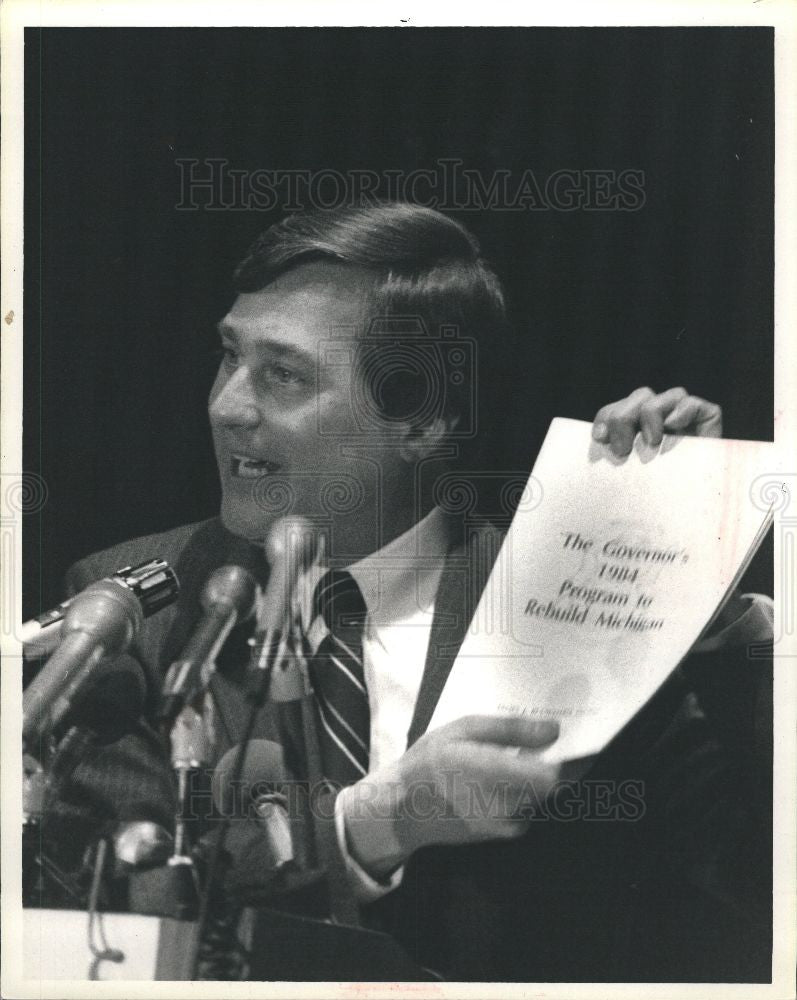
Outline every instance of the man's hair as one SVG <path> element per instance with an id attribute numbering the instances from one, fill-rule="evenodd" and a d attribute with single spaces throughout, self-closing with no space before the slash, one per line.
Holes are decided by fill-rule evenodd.
<path id="1" fill-rule="evenodd" d="M 458 416 L 475 425 L 475 413 L 464 412 L 474 405 L 479 346 L 505 334 L 506 322 L 504 295 L 499 280 L 482 256 L 478 241 L 462 224 L 434 210 L 406 203 L 385 203 L 293 214 L 261 233 L 233 274 L 236 292 L 257 292 L 288 271 L 304 263 L 326 261 L 355 265 L 374 271 L 374 283 L 369 304 L 371 319 L 359 360 L 372 398 L 384 418 L 400 420 L 413 413 L 421 426 L 437 415 Z M 464 347 L 464 353 L 455 349 L 456 340 Z"/>

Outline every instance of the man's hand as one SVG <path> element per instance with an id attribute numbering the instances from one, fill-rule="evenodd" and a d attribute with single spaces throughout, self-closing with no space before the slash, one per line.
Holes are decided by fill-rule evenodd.
<path id="1" fill-rule="evenodd" d="M 559 776 L 559 767 L 541 762 L 535 752 L 555 741 L 559 728 L 557 722 L 511 717 L 473 716 L 464 717 L 424 735 L 394 764 L 372 774 L 344 793 L 344 810 L 349 851 L 362 868 L 378 877 L 388 874 L 420 847 L 514 838 L 523 834 L 529 825 L 522 812 L 542 803 Z"/>
<path id="2" fill-rule="evenodd" d="M 681 434 L 704 437 L 722 437 L 722 412 L 719 405 L 691 395 L 683 388 L 674 388 L 658 394 L 646 387 L 637 389 L 624 399 L 603 406 L 595 416 L 592 432 L 593 440 L 608 444 L 616 456 L 621 457 L 630 454 L 637 431 L 641 432 L 646 443 L 655 447 L 660 444 L 664 433 Z M 712 631 L 713 635 L 735 622 L 749 607 L 749 600 L 744 600 L 737 587 L 716 618 Z"/>
<path id="3" fill-rule="evenodd" d="M 623 457 L 631 452 L 636 434 L 640 431 L 647 444 L 655 447 L 660 444 L 664 433 L 709 437 L 722 437 L 722 412 L 719 405 L 691 395 L 683 388 L 673 388 L 656 395 L 650 388 L 639 388 L 625 398 L 602 407 L 595 416 L 592 433 L 594 440 L 608 444 L 616 456 Z"/>

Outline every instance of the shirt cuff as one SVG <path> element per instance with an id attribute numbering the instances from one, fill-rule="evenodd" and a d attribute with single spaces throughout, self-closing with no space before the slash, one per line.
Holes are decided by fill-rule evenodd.
<path id="1" fill-rule="evenodd" d="M 338 846 L 351 884 L 356 898 L 361 903 L 373 902 L 394 890 L 401 884 L 404 868 L 400 867 L 383 881 L 376 880 L 366 872 L 351 856 L 348 849 L 346 833 L 345 812 L 346 797 L 356 785 L 343 788 L 336 798 L 334 816 Z"/>
<path id="2" fill-rule="evenodd" d="M 691 652 L 698 654 L 712 652 L 722 648 L 768 642 L 773 636 L 774 612 L 774 602 L 769 596 L 757 594 L 745 594 L 741 597 L 750 602 L 748 607 L 737 619 L 715 634 L 696 643 Z"/>

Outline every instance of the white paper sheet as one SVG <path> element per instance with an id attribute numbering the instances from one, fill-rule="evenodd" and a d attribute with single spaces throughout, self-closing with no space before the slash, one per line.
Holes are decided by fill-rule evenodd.
<path id="1" fill-rule="evenodd" d="M 559 741 L 544 754 L 550 760 L 566 760 L 599 752 L 660 686 L 699 637 L 764 533 L 769 517 L 750 490 L 756 477 L 771 470 L 772 446 L 766 443 L 666 436 L 660 448 L 649 448 L 638 435 L 632 454 L 622 461 L 591 439 L 591 424 L 557 417 L 551 424 L 526 492 L 505 539 L 432 720 L 430 729 L 466 714 L 502 714 L 557 719 L 561 726 Z"/>

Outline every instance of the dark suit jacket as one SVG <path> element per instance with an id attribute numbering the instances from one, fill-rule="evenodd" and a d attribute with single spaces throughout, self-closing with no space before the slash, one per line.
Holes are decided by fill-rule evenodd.
<path id="1" fill-rule="evenodd" d="M 771 725 L 767 660 L 749 659 L 744 649 L 689 657 L 633 721 L 596 760 L 583 781 L 563 785 L 553 807 L 532 821 L 528 834 L 518 840 L 420 851 L 407 863 L 401 888 L 367 907 L 367 921 L 398 936 L 415 960 L 450 979 L 525 981 L 769 981 L 771 945 Z M 68 574 L 72 593 L 123 565 L 160 555 L 174 566 L 182 586 L 178 603 L 147 621 L 133 651 L 151 677 L 153 693 L 170 662 L 177 656 L 200 615 L 199 594 L 211 569 L 232 561 L 248 566 L 264 581 L 269 573 L 258 550 L 227 532 L 216 519 L 129 542 L 80 561 Z M 50 827 L 56 831 L 65 815 L 87 835 L 98 823 L 144 817 L 169 825 L 173 814 L 172 787 L 161 744 L 143 719 L 130 734 L 81 764 L 62 793 Z M 407 741 L 410 745 L 425 731 L 469 622 L 501 538 L 489 525 L 474 525 L 454 534 L 439 588 L 425 669 Z M 246 634 L 237 629 L 226 644 L 214 684 L 222 716 L 222 747 L 236 742 L 245 712 L 242 687 Z M 259 723 L 265 732 L 271 726 L 267 710 Z"/>

